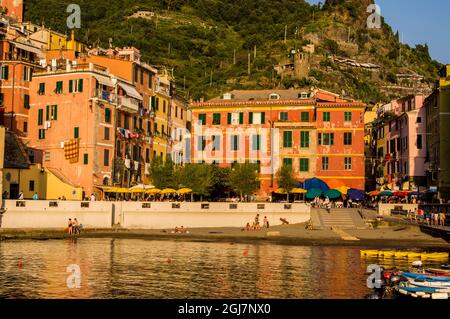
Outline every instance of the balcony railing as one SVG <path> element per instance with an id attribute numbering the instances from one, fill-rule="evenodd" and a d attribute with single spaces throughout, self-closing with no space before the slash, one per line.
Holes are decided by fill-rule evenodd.
<path id="1" fill-rule="evenodd" d="M 120 96 L 118 100 L 119 108 L 121 109 L 125 109 L 134 113 L 137 113 L 139 110 L 139 104 L 138 100 L 135 99 L 122 96 Z"/>
<path id="2" fill-rule="evenodd" d="M 100 89 L 97 89 L 96 96 L 94 96 L 102 100 L 107 101 L 111 103 L 114 103 L 116 99 L 116 95 L 113 93 L 112 92 Z"/>

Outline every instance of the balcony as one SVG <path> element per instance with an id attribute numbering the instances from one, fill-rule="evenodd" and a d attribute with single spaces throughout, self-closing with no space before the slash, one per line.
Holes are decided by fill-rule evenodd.
<path id="1" fill-rule="evenodd" d="M 116 95 L 113 93 L 112 92 L 100 89 L 97 89 L 95 97 L 99 99 L 100 100 L 106 101 L 110 103 L 114 103 L 116 98 Z"/>
<path id="2" fill-rule="evenodd" d="M 133 98 L 126 97 L 122 96 L 119 96 L 118 103 L 118 108 L 132 113 L 137 113 L 139 110 L 139 101 Z"/>

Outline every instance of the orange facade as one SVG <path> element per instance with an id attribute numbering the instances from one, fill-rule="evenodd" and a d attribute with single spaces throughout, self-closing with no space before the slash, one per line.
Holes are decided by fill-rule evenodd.
<path id="1" fill-rule="evenodd" d="M 235 91 L 237 99 L 216 99 L 206 102 L 192 104 L 192 141 L 191 145 L 192 163 L 214 163 L 225 166 L 244 161 L 251 161 L 259 164 L 260 168 L 261 191 L 258 195 L 265 196 L 277 189 L 275 174 L 284 163 L 292 166 L 299 182 L 314 177 L 318 177 L 326 181 L 358 189 L 364 189 L 364 104 L 356 102 L 342 102 L 325 91 L 317 91 L 305 97 L 299 98 L 283 98 L 283 93 L 273 95 L 268 91 L 255 91 L 255 98 L 249 92 Z M 261 98 L 261 92 L 266 92 L 267 98 Z M 286 96 L 293 95 L 293 92 L 286 91 Z"/>

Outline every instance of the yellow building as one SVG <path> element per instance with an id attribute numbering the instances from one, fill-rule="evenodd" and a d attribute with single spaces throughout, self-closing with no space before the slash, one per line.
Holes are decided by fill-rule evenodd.
<path id="1" fill-rule="evenodd" d="M 22 143 L 16 135 L 7 131 L 4 139 L 5 151 L 4 164 L 2 182 L 2 188 L 6 198 L 13 199 L 18 199 L 21 191 L 24 199 L 32 199 L 35 192 L 39 199 L 55 199 L 64 198 L 68 200 L 82 200 L 82 188 L 71 184 L 58 172 L 44 168 L 39 164 L 31 164 L 29 160 L 27 151 Z"/>
<path id="2" fill-rule="evenodd" d="M 26 24 L 25 27 L 30 29 L 30 34 L 29 38 L 33 43 L 39 47 L 48 51 L 55 50 L 63 50 L 81 52 L 85 52 L 86 45 L 83 43 L 75 40 L 75 35 L 73 30 L 70 36 L 45 28 L 44 26 L 40 27 L 36 26 L 37 25 Z"/>

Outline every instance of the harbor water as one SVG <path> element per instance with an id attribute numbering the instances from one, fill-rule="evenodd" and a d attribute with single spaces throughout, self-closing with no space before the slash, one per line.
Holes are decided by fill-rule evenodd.
<path id="1" fill-rule="evenodd" d="M 410 260 L 365 258 L 360 255 L 361 247 L 292 246 L 260 243 L 246 244 L 164 241 L 133 239 L 94 239 L 85 238 L 62 240 L 13 240 L 0 242 L 0 298 L 228 298 L 309 298 L 358 299 L 365 298 L 371 291 L 367 287 L 367 265 L 376 264 L 390 268 L 394 267 L 407 268 L 411 264 Z M 426 260 L 425 265 L 438 266 L 449 260 Z"/>

